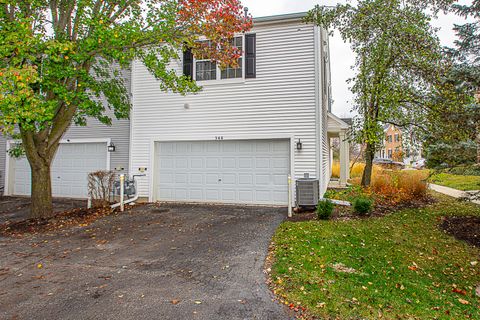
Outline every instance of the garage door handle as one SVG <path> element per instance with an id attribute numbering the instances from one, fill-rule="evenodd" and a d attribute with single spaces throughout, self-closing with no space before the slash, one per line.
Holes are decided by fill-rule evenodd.
<path id="1" fill-rule="evenodd" d="M 221 180 L 223 179 L 218 179 L 219 182 L 223 181 Z"/>

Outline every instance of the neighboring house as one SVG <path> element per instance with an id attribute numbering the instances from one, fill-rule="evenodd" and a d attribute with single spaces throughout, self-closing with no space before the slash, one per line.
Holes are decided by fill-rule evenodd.
<path id="1" fill-rule="evenodd" d="M 385 139 L 381 148 L 377 153 L 377 157 L 387 159 L 391 159 L 397 161 L 403 161 L 403 142 L 402 144 L 403 135 L 401 130 L 392 124 L 388 124 L 384 126 Z"/>
<path id="2" fill-rule="evenodd" d="M 385 136 L 381 149 L 378 151 L 376 157 L 381 158 L 391 159 L 395 161 L 404 162 L 407 166 L 422 158 L 422 144 L 416 139 L 413 131 L 409 128 L 403 128 L 401 129 L 391 124 L 387 124 L 384 128 Z"/>
<path id="3" fill-rule="evenodd" d="M 110 169 L 119 166 L 128 168 L 130 175 L 143 173 L 147 175 L 138 179 L 139 196 L 152 201 L 170 201 L 277 205 L 288 205 L 289 175 L 293 178 L 290 190 L 294 190 L 294 180 L 306 176 L 319 179 L 321 197 L 324 193 L 330 180 L 330 158 L 329 137 L 345 135 L 347 124 L 329 113 L 331 106 L 331 90 L 328 33 L 319 27 L 301 22 L 306 13 L 255 18 L 253 29 L 246 34 L 240 34 L 233 40 L 244 52 L 237 69 L 221 70 L 209 60 L 195 59 L 187 49 L 180 61 L 173 62 L 171 66 L 176 72 L 192 76 L 204 88 L 201 92 L 184 96 L 161 90 L 158 82 L 138 60 L 131 67 L 131 88 L 133 108 L 129 122 L 117 121 L 109 128 L 90 122 L 87 128 L 72 127 L 65 138 L 65 151 L 57 155 L 59 165 L 65 172 L 77 166 L 71 155 L 83 155 L 92 138 L 112 139 L 118 149 L 113 153 L 106 153 L 107 140 L 95 150 L 97 162 L 91 163 L 96 169 L 110 157 Z M 18 175 L 9 163 L 8 194 L 28 194 L 25 169 Z M 85 140 L 77 141 L 84 146 L 77 149 L 67 147 L 80 137 Z M 79 189 L 73 196 L 85 195 L 87 188 L 78 183 Z M 70 196 L 59 191 L 64 190 L 62 185 L 58 184 L 61 189 L 54 187 L 54 195 Z M 82 168 L 74 180 L 79 181 L 86 173 Z M 341 143 L 343 150 L 348 150 L 347 142 L 345 138 Z M 129 160 L 123 157 L 129 144 Z M 348 158 L 344 158 L 347 168 L 341 172 L 348 172 Z M 53 170 L 54 185 L 58 170 Z M 70 183 L 72 189 L 76 183 Z"/>
<path id="4" fill-rule="evenodd" d="M 52 184 L 52 192 L 55 197 L 87 198 L 87 185 L 87 174 L 94 171 L 109 169 L 114 170 L 119 173 L 128 173 L 130 126 L 129 120 L 118 120 L 114 117 L 113 111 L 106 112 L 112 117 L 112 126 L 107 126 L 94 119 L 88 119 L 87 126 L 75 126 L 73 123 L 63 137 L 51 168 Z M 9 157 L 6 152 L 13 141 L 9 141 L 0 134 L 0 187 L 4 187 L 4 195 L 31 195 L 31 186 L 30 167 L 25 157 L 18 159 Z M 130 87 L 131 71 L 123 71 L 127 86 Z M 115 152 L 108 152 L 108 145 L 115 145 Z"/>

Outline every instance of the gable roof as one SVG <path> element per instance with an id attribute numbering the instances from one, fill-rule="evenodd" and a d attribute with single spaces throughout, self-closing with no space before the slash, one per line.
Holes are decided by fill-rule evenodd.
<path id="1" fill-rule="evenodd" d="M 332 113 L 329 112 L 328 115 L 328 131 L 331 132 L 335 132 L 344 130 L 348 130 L 350 127 L 350 125 L 345 122 L 341 119 Z"/>

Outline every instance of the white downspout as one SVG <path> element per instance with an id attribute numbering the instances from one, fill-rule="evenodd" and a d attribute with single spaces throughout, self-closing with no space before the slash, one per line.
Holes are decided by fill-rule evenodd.
<path id="1" fill-rule="evenodd" d="M 292 216 L 292 182 L 292 178 L 290 174 L 288 176 L 288 217 L 291 218 Z"/>

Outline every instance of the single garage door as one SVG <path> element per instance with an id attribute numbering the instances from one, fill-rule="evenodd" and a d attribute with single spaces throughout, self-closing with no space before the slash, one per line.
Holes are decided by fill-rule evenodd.
<path id="1" fill-rule="evenodd" d="M 88 197 L 87 180 L 88 173 L 99 170 L 105 170 L 107 163 L 107 147 L 105 142 L 101 143 L 69 143 L 60 145 L 52 165 L 51 171 L 53 196 L 60 197 L 84 198 Z M 31 195 L 31 173 L 29 164 L 26 158 L 13 160 L 14 180 L 13 195 Z"/>
<path id="2" fill-rule="evenodd" d="M 155 200 L 164 201 L 209 202 L 218 203 L 259 204 L 288 205 L 288 175 L 290 171 L 290 149 L 288 140 L 256 140 L 224 141 L 166 142 L 157 142 L 155 147 L 156 161 L 155 191 Z"/>

